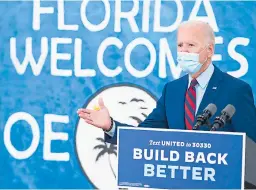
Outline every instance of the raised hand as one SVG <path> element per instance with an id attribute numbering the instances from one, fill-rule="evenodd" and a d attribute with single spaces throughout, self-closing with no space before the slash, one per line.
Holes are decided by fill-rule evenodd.
<path id="1" fill-rule="evenodd" d="M 96 127 L 100 128 L 104 130 L 109 130 L 111 126 L 111 120 L 110 115 L 108 110 L 105 106 L 102 98 L 99 98 L 98 105 L 99 103 L 99 110 L 87 109 L 83 109 L 85 108 L 78 109 L 77 114 L 78 114 L 80 118 L 84 119 L 85 121 L 86 122 Z"/>

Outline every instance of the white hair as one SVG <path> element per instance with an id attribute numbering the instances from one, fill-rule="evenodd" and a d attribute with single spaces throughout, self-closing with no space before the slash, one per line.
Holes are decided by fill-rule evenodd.
<path id="1" fill-rule="evenodd" d="M 211 26 L 206 22 L 201 21 L 197 20 L 188 20 L 190 21 L 185 21 L 180 24 L 178 28 L 178 29 L 183 26 L 195 26 L 202 27 L 205 32 L 207 40 L 208 45 L 209 44 L 211 44 L 215 45 L 215 35 L 213 30 Z"/>

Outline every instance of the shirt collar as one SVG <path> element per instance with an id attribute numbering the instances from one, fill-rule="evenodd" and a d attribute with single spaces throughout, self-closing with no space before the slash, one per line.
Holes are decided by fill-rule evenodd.
<path id="1" fill-rule="evenodd" d="M 196 79 L 198 83 L 202 89 L 206 88 L 206 87 L 209 82 L 214 71 L 214 67 L 212 63 L 211 63 L 205 71 L 199 75 Z M 189 75 L 189 86 L 193 78 Z"/>

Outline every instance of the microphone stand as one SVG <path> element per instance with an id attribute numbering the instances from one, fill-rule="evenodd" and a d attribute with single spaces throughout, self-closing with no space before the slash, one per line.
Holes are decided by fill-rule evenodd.
<path id="1" fill-rule="evenodd" d="M 228 118 L 225 123 L 224 119 L 223 121 L 223 118 L 218 116 L 219 117 L 216 117 L 213 124 L 211 125 L 210 130 L 211 131 L 215 131 L 220 128 L 224 127 L 227 123 L 230 124 L 231 124 L 231 118 Z M 218 124 L 218 127 L 214 127 L 215 124 Z"/>
<path id="2" fill-rule="evenodd" d="M 209 120 L 206 120 L 205 124 L 201 125 L 195 125 L 193 128 L 193 130 L 198 130 L 200 126 L 206 126 L 211 129 L 212 127 L 212 126 Z M 203 118 L 203 115 L 199 115 L 197 118 L 197 123 L 199 120 L 202 124 L 204 120 Z"/>

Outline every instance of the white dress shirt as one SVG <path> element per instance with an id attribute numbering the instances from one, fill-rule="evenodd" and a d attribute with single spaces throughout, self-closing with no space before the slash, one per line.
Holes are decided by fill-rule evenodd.
<path id="1" fill-rule="evenodd" d="M 202 100 L 207 87 L 209 82 L 211 78 L 213 73 L 214 73 L 214 67 L 211 63 L 206 70 L 199 76 L 196 79 L 198 83 L 199 84 L 195 86 L 196 90 L 196 110 L 195 115 L 197 112 L 199 107 Z M 189 75 L 189 80 L 188 89 L 193 78 Z"/>

